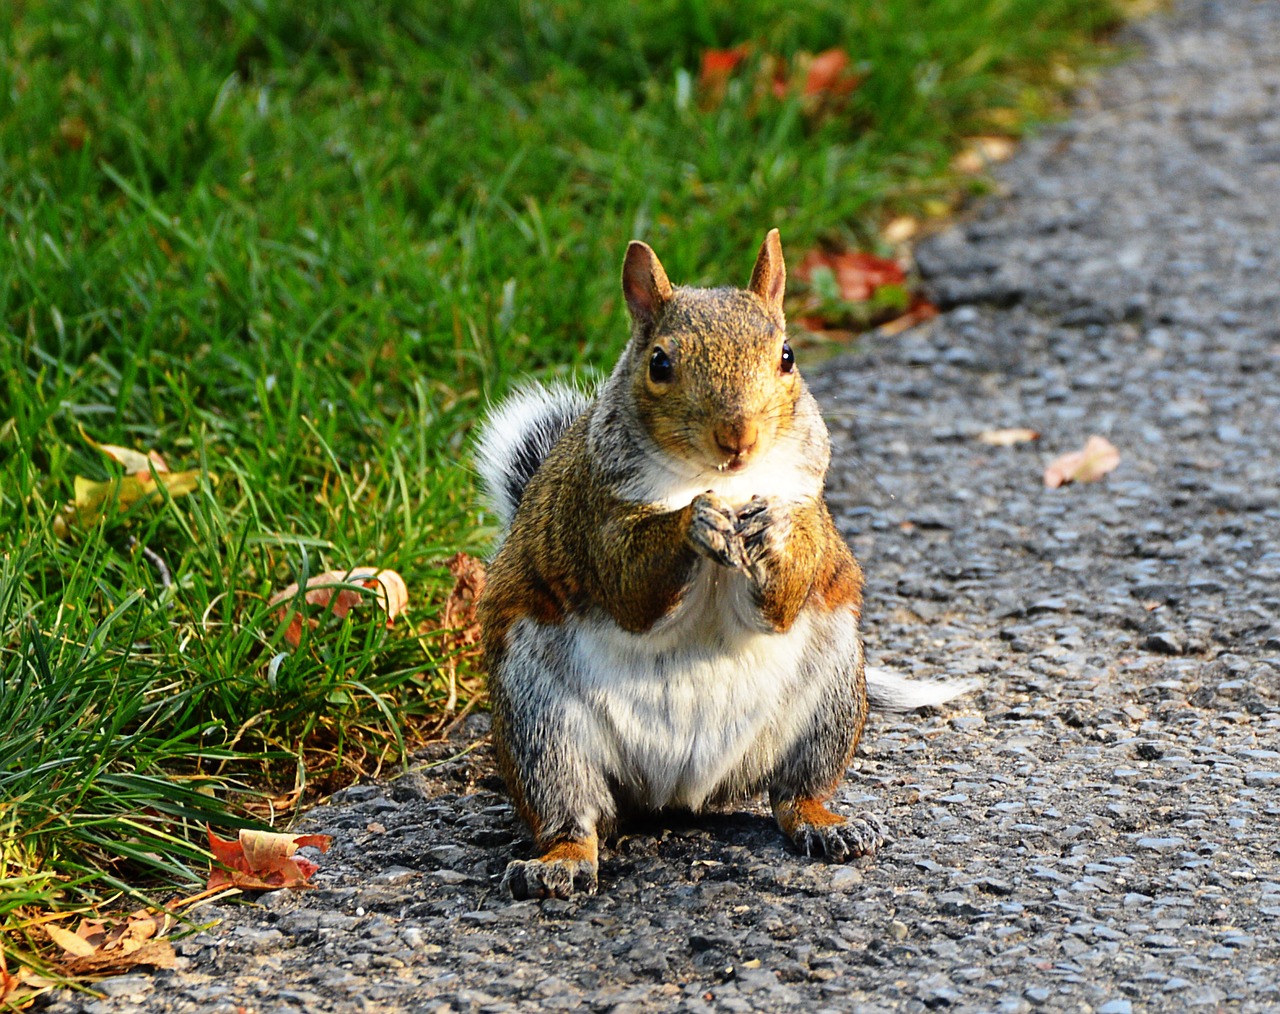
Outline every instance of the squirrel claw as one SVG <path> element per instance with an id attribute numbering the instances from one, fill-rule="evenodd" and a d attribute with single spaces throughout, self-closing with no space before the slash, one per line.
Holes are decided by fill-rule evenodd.
<path id="1" fill-rule="evenodd" d="M 803 854 L 810 857 L 824 856 L 830 862 L 846 862 L 856 857 L 873 855 L 886 841 L 891 840 L 879 818 L 869 814 L 864 814 L 839 824 L 817 825 L 805 823 L 793 833 L 793 840 L 798 850 Z"/>
<path id="2" fill-rule="evenodd" d="M 517 900 L 551 898 L 567 899 L 574 893 L 596 894 L 598 885 L 596 865 L 587 860 L 572 860 L 560 859 L 547 861 L 535 859 L 511 861 L 506 869 L 501 885 Z"/>
<path id="3" fill-rule="evenodd" d="M 742 541 L 735 529 L 736 521 L 733 510 L 715 494 L 709 491 L 694 499 L 692 503 L 693 513 L 690 521 L 689 540 L 698 551 L 723 566 L 733 569 L 742 569 L 747 564 Z"/>

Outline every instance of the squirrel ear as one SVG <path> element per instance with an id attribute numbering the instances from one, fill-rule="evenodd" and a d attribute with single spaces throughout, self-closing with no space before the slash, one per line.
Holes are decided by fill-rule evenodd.
<path id="1" fill-rule="evenodd" d="M 770 229 L 761 247 L 752 274 L 748 289 L 758 295 L 769 311 L 781 320 L 783 313 L 783 298 L 785 289 L 786 271 L 782 253 L 778 228 Z"/>
<path id="2" fill-rule="evenodd" d="M 653 250 L 644 242 L 634 240 L 627 246 L 622 275 L 622 286 L 625 299 L 632 317 L 636 323 L 647 329 L 653 326 L 663 306 L 672 296 L 672 288 L 665 271 Z"/>

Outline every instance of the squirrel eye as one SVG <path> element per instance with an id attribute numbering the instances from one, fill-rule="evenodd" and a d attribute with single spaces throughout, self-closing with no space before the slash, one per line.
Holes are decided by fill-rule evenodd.
<path id="1" fill-rule="evenodd" d="M 673 374 L 673 365 L 667 353 L 662 348 L 654 348 L 649 364 L 649 374 L 652 381 L 656 383 L 665 383 L 671 381 Z"/>
<path id="2" fill-rule="evenodd" d="M 795 365 L 795 356 L 789 344 L 784 342 L 782 349 L 780 369 L 784 373 L 789 373 L 793 372 Z"/>

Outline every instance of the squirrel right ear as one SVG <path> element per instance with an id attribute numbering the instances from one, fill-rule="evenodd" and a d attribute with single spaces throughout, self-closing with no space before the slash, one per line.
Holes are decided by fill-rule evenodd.
<path id="1" fill-rule="evenodd" d="M 633 320 L 646 331 L 653 327 L 662 308 L 672 298 L 672 288 L 665 271 L 653 250 L 644 242 L 634 240 L 627 246 L 622 275 L 622 286 L 625 299 Z"/>
<path id="2" fill-rule="evenodd" d="M 760 298 L 768 311 L 781 321 L 783 317 L 783 300 L 785 288 L 786 271 L 781 248 L 779 231 L 775 228 L 770 230 L 761 246 L 748 288 Z"/>

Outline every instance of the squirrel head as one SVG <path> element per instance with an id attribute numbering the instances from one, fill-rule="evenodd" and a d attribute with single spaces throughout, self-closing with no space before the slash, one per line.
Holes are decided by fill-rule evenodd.
<path id="1" fill-rule="evenodd" d="M 789 426 L 804 389 L 787 339 L 783 306 L 785 267 L 777 228 L 764 238 L 747 289 L 673 287 L 653 250 L 644 242 L 632 241 L 627 249 L 622 276 L 623 291 L 633 324 L 633 337 L 624 356 L 638 419 L 652 440 L 675 458 L 722 472 L 739 472 L 764 456 Z"/>

